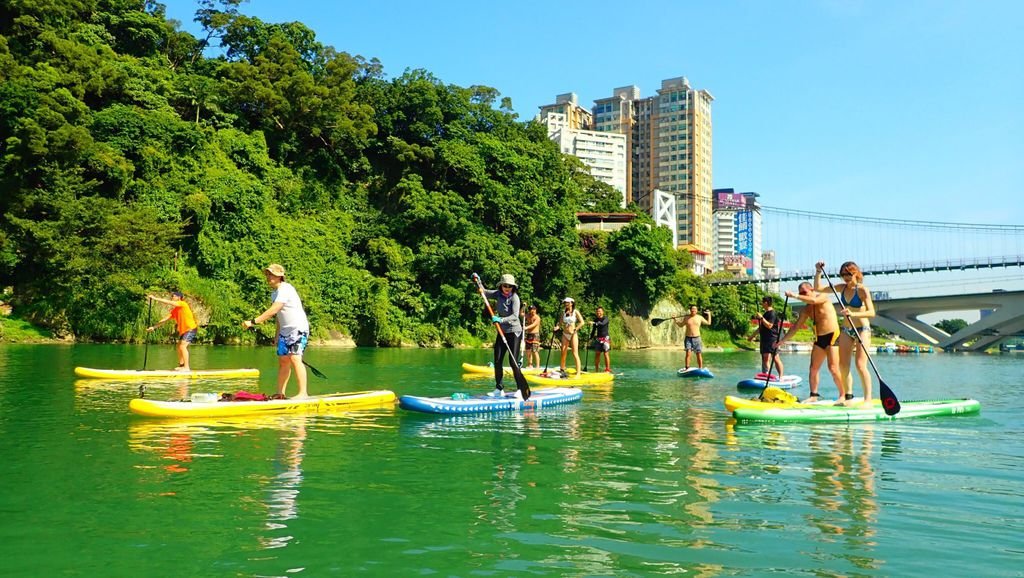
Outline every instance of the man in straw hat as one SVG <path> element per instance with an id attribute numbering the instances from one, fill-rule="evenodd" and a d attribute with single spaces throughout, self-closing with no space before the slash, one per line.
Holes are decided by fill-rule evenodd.
<path id="1" fill-rule="evenodd" d="M 310 328 L 309 323 L 300 298 L 295 288 L 285 281 L 285 270 L 282 265 L 274 263 L 263 269 L 263 274 L 273 291 L 271 295 L 272 305 L 258 316 L 243 322 L 243 327 L 248 329 L 276 316 L 277 330 L 276 338 L 278 361 L 277 397 L 283 398 L 293 369 L 295 373 L 298 387 L 297 399 L 308 397 L 306 370 L 302 360 L 302 355 L 307 345 Z"/>
<path id="2" fill-rule="evenodd" d="M 491 321 L 499 324 L 511 351 L 507 350 L 503 341 L 500 336 L 496 338 L 493 348 L 494 354 L 495 389 L 490 395 L 494 397 L 504 397 L 503 384 L 504 371 L 503 363 L 506 352 L 518 359 L 521 337 L 523 330 L 520 320 L 521 303 L 515 278 L 510 274 L 502 274 L 499 280 L 499 288 L 495 290 L 484 289 L 483 294 L 487 299 L 496 298 L 497 304 Z M 517 389 L 514 396 L 521 398 L 521 394 Z"/>

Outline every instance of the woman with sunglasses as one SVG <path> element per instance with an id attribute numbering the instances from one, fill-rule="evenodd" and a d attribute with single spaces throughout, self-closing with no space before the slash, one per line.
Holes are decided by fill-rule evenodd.
<path id="1" fill-rule="evenodd" d="M 576 377 L 581 377 L 581 364 L 578 349 L 578 329 L 586 322 L 575 306 L 574 299 L 566 296 L 563 300 L 563 315 L 554 328 L 555 332 L 562 328 L 560 370 L 563 376 L 567 375 L 566 362 L 570 347 L 575 363 Z"/>
<path id="2" fill-rule="evenodd" d="M 521 339 L 523 329 L 520 319 L 521 300 L 518 294 L 518 287 L 513 276 L 509 274 L 502 274 L 499 280 L 499 288 L 495 290 L 483 289 L 483 295 L 489 299 L 496 299 L 497 303 L 491 322 L 499 324 L 506 340 L 496 337 L 493 348 L 494 353 L 495 389 L 490 395 L 494 397 L 504 397 L 503 384 L 504 371 L 503 362 L 507 352 L 515 359 L 518 359 Z M 521 393 L 517 390 L 514 396 L 521 397 Z M 506 350 L 505 341 L 509 345 Z"/>
<path id="3" fill-rule="evenodd" d="M 868 366 L 868 355 L 867 348 L 871 342 L 871 330 L 870 319 L 875 316 L 875 310 L 869 289 L 863 283 L 863 274 L 856 262 L 848 261 L 840 266 L 839 275 L 844 281 L 835 285 L 835 290 L 839 297 L 842 315 L 849 318 L 849 322 L 845 323 L 838 341 L 840 362 L 840 375 L 843 376 L 846 392 L 843 404 L 850 405 L 854 397 L 852 390 L 851 361 L 856 357 L 856 367 L 862 384 L 865 403 L 872 401 L 872 381 Z M 822 292 L 829 291 L 827 284 L 822 284 L 821 280 L 824 262 L 817 262 L 814 280 L 815 290 Z"/>

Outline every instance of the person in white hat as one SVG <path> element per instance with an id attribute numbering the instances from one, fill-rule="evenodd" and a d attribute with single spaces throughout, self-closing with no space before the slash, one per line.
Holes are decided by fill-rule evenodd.
<path id="1" fill-rule="evenodd" d="M 263 274 L 273 291 L 271 295 L 272 305 L 259 315 L 242 323 L 243 328 L 248 329 L 276 316 L 277 330 L 276 340 L 278 360 L 277 397 L 283 398 L 292 370 L 295 372 L 298 388 L 297 398 L 308 397 L 306 369 L 301 358 L 308 343 L 310 326 L 300 298 L 294 286 L 285 281 L 285 268 L 279 264 L 273 263 L 263 269 Z"/>
<path id="2" fill-rule="evenodd" d="M 499 288 L 496 290 L 482 289 L 486 299 L 496 299 L 497 303 L 491 322 L 500 324 L 501 330 L 505 338 L 504 342 L 500 336 L 496 338 L 493 348 L 494 353 L 495 389 L 490 395 L 494 397 L 504 397 L 503 385 L 504 371 L 503 364 L 506 353 L 518 359 L 523 328 L 520 319 L 521 300 L 518 294 L 518 287 L 512 274 L 502 274 L 499 280 Z M 517 389 L 514 396 L 521 397 L 521 393 Z M 506 341 L 509 349 L 505 348 Z"/>
<path id="3" fill-rule="evenodd" d="M 557 331 L 562 327 L 560 369 L 564 377 L 567 373 L 566 368 L 567 353 L 571 349 L 575 364 L 576 378 L 581 376 L 581 364 L 578 349 L 578 331 L 585 321 L 581 314 L 575 307 L 574 299 L 566 296 L 563 300 L 563 315 L 553 330 Z"/>

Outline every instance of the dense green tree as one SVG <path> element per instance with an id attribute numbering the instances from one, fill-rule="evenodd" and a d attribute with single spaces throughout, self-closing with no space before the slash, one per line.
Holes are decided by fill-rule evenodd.
<path id="1" fill-rule="evenodd" d="M 608 242 L 609 261 L 596 280 L 599 284 L 607 286 L 606 292 L 619 304 L 628 304 L 635 310 L 645 310 L 668 292 L 672 280 L 676 273 L 675 263 L 672 257 L 671 232 L 664 228 L 652 226 L 653 222 L 649 217 L 636 220 L 610 235 Z"/>
<path id="2" fill-rule="evenodd" d="M 202 313 L 204 340 L 270 339 L 268 325 L 255 334 L 242 334 L 237 321 L 266 306 L 267 288 L 259 270 L 269 261 L 283 262 L 304 300 L 318 336 L 340 330 L 363 344 L 455 345 L 490 335 L 469 276 L 476 271 L 490 285 L 504 272 L 518 277 L 524 299 L 553 307 L 563 295 L 640 314 L 664 295 L 746 314 L 752 298 L 742 290 L 714 292 L 688 269 L 693 260 L 669 246 L 668 232 L 643 217 L 615 234 L 577 232 L 577 211 L 619 212 L 620 192 L 593 179 L 578 160 L 561 154 L 539 123 L 518 121 L 509 100 L 492 87 L 450 85 L 419 69 L 387 80 L 380 62 L 323 46 L 303 23 L 268 23 L 240 12 L 241 0 L 199 0 L 196 19 L 204 29 L 200 39 L 178 29 L 159 3 L 143 0 L 51 0 L 0 4 L 0 286 L 12 288 L 11 299 L 26 318 L 84 339 L 139 339 L 147 291 L 182 288 Z M 735 330 L 734 316 L 720 314 L 723 326 Z"/>
<path id="3" fill-rule="evenodd" d="M 969 324 L 963 319 L 945 319 L 933 325 L 937 328 L 951 335 L 952 335 L 964 328 Z"/>

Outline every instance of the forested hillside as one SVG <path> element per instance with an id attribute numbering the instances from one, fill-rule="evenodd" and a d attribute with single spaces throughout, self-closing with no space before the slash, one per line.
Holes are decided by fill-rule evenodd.
<path id="1" fill-rule="evenodd" d="M 550 312 L 563 295 L 575 296 L 589 315 L 597 304 L 641 313 L 658 298 L 674 293 L 684 302 L 712 300 L 706 285 L 683 268 L 688 257 L 671 249 L 668 230 L 648 227 L 646 216 L 616 234 L 579 234 L 574 212 L 617 210 L 618 192 L 592 179 L 577 159 L 561 155 L 539 124 L 521 121 L 495 88 L 453 86 L 419 69 L 390 78 L 377 60 L 348 54 L 318 42 L 312 30 L 301 23 L 270 24 L 242 14 L 236 1 L 196 3 L 205 36 L 197 39 L 166 18 L 161 4 L 136 0 L 13 0 L 0 4 L 0 284 L 19 315 L 62 334 L 90 340 L 140 340 L 146 318 L 145 293 L 180 288 L 200 313 L 203 340 L 224 342 L 243 337 L 239 322 L 266 308 L 269 293 L 260 271 L 269 261 L 282 263 L 306 304 L 317 337 L 340 331 L 364 345 L 448 345 L 471 343 L 490 334 L 468 276 L 476 270 L 491 285 L 503 271 L 517 276 L 524 299 Z M 731 289 L 725 322 L 742 328 L 752 297 Z"/>

